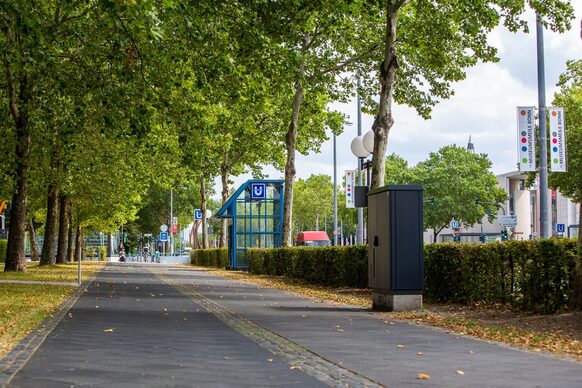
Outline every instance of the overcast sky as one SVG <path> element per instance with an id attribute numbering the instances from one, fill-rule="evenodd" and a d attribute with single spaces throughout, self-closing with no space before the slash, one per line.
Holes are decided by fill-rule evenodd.
<path id="1" fill-rule="evenodd" d="M 431 120 L 421 119 L 413 109 L 403 106 L 395 106 L 394 113 L 395 123 L 390 132 L 388 143 L 388 153 L 396 153 L 408 160 L 411 165 L 427 158 L 429 153 L 449 144 L 466 146 L 470 134 L 477 153 L 486 153 L 492 161 L 494 173 L 499 174 L 516 170 L 517 155 L 516 148 L 516 106 L 537 106 L 537 79 L 535 23 L 533 11 L 527 15 L 531 33 L 527 34 L 520 33 L 514 34 L 501 27 L 493 31 L 489 39 L 498 50 L 499 62 L 478 65 L 470 69 L 465 80 L 454 85 L 455 95 L 448 100 L 441 101 L 434 109 Z M 563 34 L 557 34 L 544 30 L 546 81 L 546 105 L 551 106 L 559 75 L 565 71 L 566 60 L 582 58 L 582 41 L 580 35 L 580 21 L 582 17 L 582 1 L 574 0 L 576 16 L 571 29 Z M 356 169 L 357 162 L 350 149 L 350 143 L 357 134 L 355 98 L 352 104 L 336 104 L 332 107 L 349 115 L 354 125 L 346 127 L 343 134 L 337 137 L 337 170 L 339 183 L 346 169 Z M 305 178 L 312 174 L 324 173 L 333 176 L 333 151 L 331 138 L 323 145 L 320 154 L 298 155 L 296 165 L 298 177 Z M 373 117 L 363 114 L 362 128 L 363 134 L 372 128 Z M 269 166 L 264 169 L 269 178 L 278 179 L 284 175 Z M 233 178 L 236 186 L 249 179 L 250 174 Z M 217 179 L 217 192 L 221 184 Z"/>

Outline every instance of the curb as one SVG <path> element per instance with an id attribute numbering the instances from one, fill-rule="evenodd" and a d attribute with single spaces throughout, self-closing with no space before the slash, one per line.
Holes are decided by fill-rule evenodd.
<path id="1" fill-rule="evenodd" d="M 107 266 L 103 266 L 101 270 L 95 273 L 91 279 L 85 282 L 65 301 L 52 313 L 35 327 L 32 332 L 16 345 L 5 357 L 0 360 L 0 386 L 3 387 L 7 386 L 16 374 L 28 361 L 35 352 L 63 318 L 98 275 Z"/>

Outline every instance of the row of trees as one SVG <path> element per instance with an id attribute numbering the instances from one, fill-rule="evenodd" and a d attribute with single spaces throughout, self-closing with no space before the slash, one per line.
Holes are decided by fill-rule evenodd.
<path id="1" fill-rule="evenodd" d="M 437 100 L 450 96 L 452 83 L 465 78 L 465 69 L 481 61 L 496 61 L 495 49 L 486 42 L 487 33 L 501 23 L 513 31 L 528 28 L 521 16 L 528 4 L 555 30 L 565 30 L 573 14 L 569 1 L 552 0 L 541 3 L 525 1 L 421 0 L 363 0 L 223 1 L 159 0 L 70 2 L 59 0 L 15 0 L 0 3 L 0 127 L 5 157 L 0 163 L 1 196 L 11 197 L 9 242 L 5 270 L 24 270 L 24 227 L 35 212 L 46 211 L 42 263 L 52 263 L 57 225 L 61 231 L 68 225 L 80 234 L 83 227 L 107 231 L 135 219 L 153 185 L 165 191 L 185 185 L 198 194 L 203 209 L 214 177 L 221 176 L 223 201 L 228 197 L 230 177 L 249 170 L 260 176 L 260 165 L 272 164 L 285 171 L 284 244 L 291 244 L 296 152 L 318 151 L 328 128 L 339 134 L 344 117 L 328 108 L 331 101 L 345 101 L 354 91 L 353 75 L 360 74 L 363 79 L 362 93 L 367 111 L 374 113 L 375 152 L 372 167 L 372 187 L 383 186 L 387 137 L 394 120 L 390 106 L 395 102 L 412 106 L 426 119 Z"/>

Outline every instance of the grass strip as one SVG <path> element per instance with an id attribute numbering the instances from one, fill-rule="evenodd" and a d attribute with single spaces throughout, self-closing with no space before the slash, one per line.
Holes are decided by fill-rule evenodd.
<path id="1" fill-rule="evenodd" d="M 46 318 L 77 289 L 69 286 L 58 286 L 39 284 L 0 284 L 0 359 L 8 353 L 39 324 Z M 0 273 L 0 279 L 15 280 L 75 282 L 77 274 L 76 263 L 61 265 L 55 265 L 38 267 L 38 263 L 27 263 L 27 273 Z M 91 279 L 95 272 L 101 269 L 104 264 L 95 262 L 89 264 L 83 263 L 83 270 L 82 277 L 84 281 Z"/>

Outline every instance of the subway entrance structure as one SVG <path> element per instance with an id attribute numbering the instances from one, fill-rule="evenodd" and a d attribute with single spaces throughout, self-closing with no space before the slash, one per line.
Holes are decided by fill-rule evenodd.
<path id="1" fill-rule="evenodd" d="M 215 217 L 228 219 L 228 255 L 229 263 L 227 269 L 248 269 L 249 265 L 247 257 L 247 250 L 251 248 L 276 248 L 281 246 L 282 234 L 284 187 L 284 180 L 249 180 L 238 188 L 235 192 L 217 212 Z"/>

